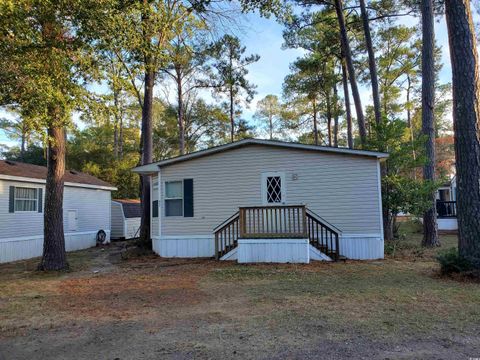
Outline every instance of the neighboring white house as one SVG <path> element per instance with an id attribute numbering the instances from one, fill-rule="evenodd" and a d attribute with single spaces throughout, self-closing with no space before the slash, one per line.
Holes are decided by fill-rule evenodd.
<path id="1" fill-rule="evenodd" d="M 138 173 L 152 175 L 152 218 L 151 227 L 154 252 L 164 257 L 213 257 L 249 262 L 308 262 L 312 259 L 324 259 L 345 257 L 353 259 L 374 259 L 383 258 L 384 252 L 380 173 L 380 164 L 388 155 L 383 153 L 264 140 L 248 139 L 138 167 L 133 170 Z"/>
<path id="2" fill-rule="evenodd" d="M 41 256 L 43 249 L 43 228 L 44 216 L 43 211 L 45 192 L 46 167 L 10 161 L 0 161 L 0 263 Z M 66 171 L 64 177 L 65 183 L 64 192 L 63 211 L 65 238 L 67 251 L 79 250 L 96 245 L 96 236 L 99 230 L 105 231 L 108 240 L 110 236 L 110 223 L 111 191 L 116 190 L 113 186 L 101 180 L 89 175 L 74 171 Z"/>
<path id="3" fill-rule="evenodd" d="M 111 239 L 131 239 L 139 236 L 139 230 L 141 222 L 141 205 L 139 200 L 135 199 L 114 199 L 111 204 Z"/>
<path id="4" fill-rule="evenodd" d="M 439 230 L 454 231 L 458 229 L 457 217 L 456 196 L 456 192 L 457 188 L 456 183 L 456 175 L 450 181 L 439 188 L 436 196 L 437 200 L 436 204 L 437 214 L 437 222 Z"/>

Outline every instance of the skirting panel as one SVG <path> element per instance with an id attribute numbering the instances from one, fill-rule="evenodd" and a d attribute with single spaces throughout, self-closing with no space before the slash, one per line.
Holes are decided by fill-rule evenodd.
<path id="1" fill-rule="evenodd" d="M 260 262 L 281 263 L 309 263 L 310 259 L 309 254 L 309 239 L 240 239 L 238 242 L 238 248 L 237 255 L 239 263 L 256 263 Z"/>
<path id="2" fill-rule="evenodd" d="M 384 259 L 384 244 L 383 237 L 376 235 L 347 235 L 345 234 L 341 236 L 339 243 L 340 247 L 340 254 L 350 259 L 364 260 L 377 259 Z"/>
<path id="3" fill-rule="evenodd" d="M 5 239 L 0 239 L 0 263 L 4 263 L 14 261 L 28 259 L 41 256 L 43 251 L 43 236 L 32 236 L 32 237 Z M 71 233 L 65 233 L 65 241 L 66 251 L 74 251 L 96 246 L 96 231 L 91 232 Z M 106 231 L 108 240 L 110 236 L 110 230 Z"/>
<path id="4" fill-rule="evenodd" d="M 193 236 L 169 236 L 160 238 L 156 237 L 152 238 L 153 246 L 153 250 L 159 255 L 163 257 L 180 257 L 184 258 L 207 257 L 213 257 L 215 254 L 214 236 L 191 235 Z"/>
<path id="5" fill-rule="evenodd" d="M 438 230 L 458 230 L 458 227 L 457 218 L 438 218 L 437 220 L 438 226 Z"/>

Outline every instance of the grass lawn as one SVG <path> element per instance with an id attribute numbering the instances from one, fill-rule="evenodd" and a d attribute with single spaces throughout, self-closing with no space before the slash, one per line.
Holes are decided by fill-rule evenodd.
<path id="1" fill-rule="evenodd" d="M 387 258 L 381 261 L 325 263 L 315 262 L 308 265 L 246 265 L 208 260 L 161 259 L 155 256 L 121 261 L 119 245 L 70 253 L 71 272 L 59 274 L 45 274 L 34 272 L 37 260 L 0 265 L 0 359 L 282 359 L 466 359 L 480 356 L 480 284 L 439 277 L 434 257 L 440 249 L 423 250 L 418 245 L 422 236 L 411 223 L 401 227 L 406 237 L 394 244 L 386 244 Z M 456 236 L 442 236 L 442 248 L 455 246 Z"/>

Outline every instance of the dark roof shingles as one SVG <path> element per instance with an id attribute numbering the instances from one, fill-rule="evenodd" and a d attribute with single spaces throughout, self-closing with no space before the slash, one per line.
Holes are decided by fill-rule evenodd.
<path id="1" fill-rule="evenodd" d="M 47 167 L 14 161 L 0 160 L 0 174 L 12 176 L 41 179 L 45 180 L 47 175 Z M 66 170 L 64 177 L 65 182 L 75 183 L 88 185 L 109 187 L 113 187 L 112 185 L 91 175 L 75 171 Z"/>
<path id="2" fill-rule="evenodd" d="M 134 218 L 141 217 L 141 205 L 140 200 L 136 199 L 116 199 L 112 201 L 114 201 L 122 204 L 124 214 L 125 218 Z"/>

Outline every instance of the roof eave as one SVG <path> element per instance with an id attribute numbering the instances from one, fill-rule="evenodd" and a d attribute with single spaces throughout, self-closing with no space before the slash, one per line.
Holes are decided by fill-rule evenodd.
<path id="1" fill-rule="evenodd" d="M 153 174 L 158 172 L 162 166 L 166 166 L 172 164 L 202 157 L 251 144 L 256 145 L 276 146 L 279 147 L 324 152 L 347 155 L 356 156 L 372 157 L 376 158 L 380 161 L 383 161 L 389 157 L 388 153 L 342 148 L 338 148 L 320 147 L 313 145 L 295 143 L 279 142 L 270 140 L 256 139 L 245 139 L 236 142 L 218 146 L 188 154 L 133 168 L 132 171 L 140 174 L 147 175 Z"/>

